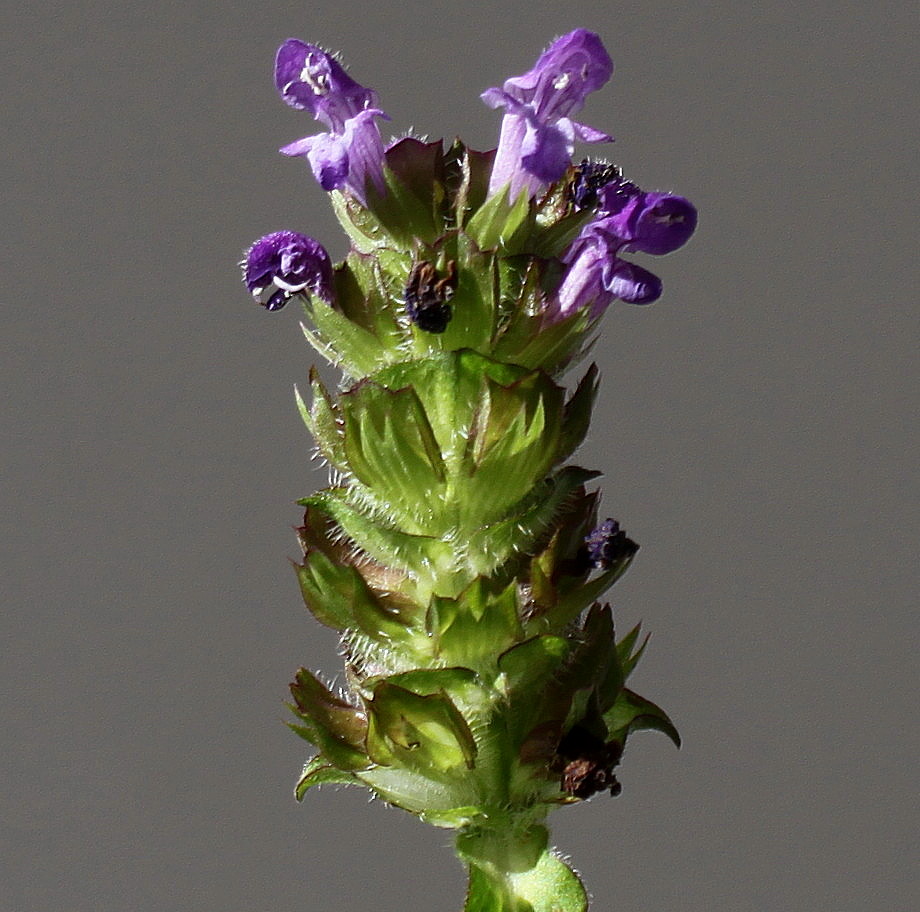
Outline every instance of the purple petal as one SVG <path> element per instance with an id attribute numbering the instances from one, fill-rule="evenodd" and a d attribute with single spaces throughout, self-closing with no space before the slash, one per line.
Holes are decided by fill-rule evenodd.
<path id="1" fill-rule="evenodd" d="M 329 133 L 316 135 L 307 156 L 316 179 L 324 190 L 329 191 L 343 187 L 349 174 L 349 157 L 347 144 L 342 137 Z"/>
<path id="2" fill-rule="evenodd" d="M 571 121 L 574 136 L 579 140 L 586 143 L 609 142 L 613 142 L 615 138 L 604 132 L 590 126 L 575 121 Z"/>
<path id="3" fill-rule="evenodd" d="M 662 255 L 672 252 L 686 243 L 694 231 L 697 223 L 697 212 L 694 206 L 685 198 L 665 193 L 644 193 L 643 205 L 635 220 L 635 226 L 629 248 L 651 254 Z"/>
<path id="4" fill-rule="evenodd" d="M 639 304 L 649 304 L 658 299 L 662 292 L 662 284 L 659 278 L 640 266 L 621 260 L 615 260 L 604 269 L 603 285 L 612 295 L 628 303 Z"/>
<path id="5" fill-rule="evenodd" d="M 569 164 L 573 146 L 572 135 L 565 130 L 565 120 L 556 125 L 549 125 L 528 123 L 525 136 L 520 148 L 520 156 L 523 167 L 542 182 L 549 183 L 558 179 L 562 176 Z"/>
<path id="6" fill-rule="evenodd" d="M 250 293 L 268 309 L 273 310 L 281 309 L 292 294 L 306 290 L 328 301 L 332 301 L 332 267 L 330 258 L 324 247 L 313 238 L 291 231 L 278 231 L 262 237 L 249 248 L 241 265 L 243 269 L 243 279 Z M 264 301 L 260 300 L 269 288 L 277 289 Z"/>
<path id="7" fill-rule="evenodd" d="M 354 81 L 334 58 L 317 46 L 294 39 L 287 39 L 278 50 L 275 66 L 275 84 L 285 102 L 295 108 L 308 111 L 336 132 L 341 132 L 345 121 L 362 110 L 377 104 L 376 93 Z"/>
<path id="8" fill-rule="evenodd" d="M 567 116 L 581 108 L 587 95 L 603 86 L 612 76 L 613 64 L 599 36 L 584 29 L 577 29 L 557 39 L 541 54 L 533 68 L 523 75 L 507 79 L 503 87 L 508 94 L 531 105 L 539 118 L 549 120 Z"/>
<path id="9" fill-rule="evenodd" d="M 283 154 L 289 156 L 304 156 L 308 155 L 319 136 L 309 136 L 301 139 L 280 148 L 279 151 Z"/>

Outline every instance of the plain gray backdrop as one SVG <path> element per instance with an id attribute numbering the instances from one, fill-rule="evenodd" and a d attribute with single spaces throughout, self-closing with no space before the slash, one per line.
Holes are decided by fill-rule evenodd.
<path id="1" fill-rule="evenodd" d="M 601 33 L 617 66 L 611 84 L 589 100 L 582 119 L 618 137 L 609 153 L 642 187 L 675 190 L 698 203 L 701 227 L 689 247 L 653 265 L 665 280 L 665 298 L 652 308 L 611 307 L 597 354 L 603 391 L 581 463 L 604 470 L 605 507 L 643 547 L 627 578 L 612 592 L 622 631 L 641 618 L 653 635 L 636 686 L 671 711 L 686 740 L 680 753 L 654 733 L 634 737 L 621 769 L 624 794 L 555 813 L 553 841 L 575 861 L 601 912 L 908 912 L 919 907 L 916 873 L 916 459 L 917 229 L 916 11 L 904 2 L 492 3 L 400 2 L 21 3 L 3 13 L 3 421 L 0 904 L 1 912 L 222 912 L 459 910 L 465 877 L 449 851 L 450 836 L 350 790 L 323 789 L 298 806 L 291 789 L 310 748 L 284 728 L 286 684 L 299 664 L 336 673 L 335 639 L 305 613 L 286 557 L 296 555 L 294 500 L 326 484 L 292 400 L 313 359 L 298 332 L 296 307 L 272 316 L 248 300 L 235 267 L 241 250 L 260 234 L 287 227 L 320 237 L 338 259 L 346 243 L 304 162 L 279 156 L 276 148 L 319 128 L 279 101 L 272 84 L 273 51 L 289 35 L 341 49 L 354 77 L 378 89 L 393 128 L 494 146 L 501 117 L 477 100 L 481 91 L 527 69 L 551 37 L 581 25 Z"/>

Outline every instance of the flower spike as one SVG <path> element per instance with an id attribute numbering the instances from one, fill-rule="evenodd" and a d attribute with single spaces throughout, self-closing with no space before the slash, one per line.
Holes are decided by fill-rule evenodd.
<path id="1" fill-rule="evenodd" d="M 609 141 L 609 135 L 570 119 L 612 75 L 613 65 L 598 35 L 578 28 L 551 43 L 530 71 L 482 94 L 486 103 L 505 112 L 495 153 L 407 137 L 384 148 L 377 123 L 384 116 L 375 92 L 352 79 L 335 57 L 313 44 L 289 38 L 277 52 L 274 81 L 284 103 L 313 116 L 326 130 L 283 147 L 284 154 L 307 158 L 352 246 L 336 266 L 318 240 L 292 231 L 276 231 L 255 241 L 241 263 L 248 292 L 268 310 L 280 310 L 295 295 L 305 311 L 304 334 L 316 352 L 344 375 L 334 392 L 310 369 L 311 403 L 297 396 L 301 414 L 332 473 L 333 485 L 300 501 L 305 513 L 297 532 L 304 558 L 294 566 L 304 602 L 317 621 L 340 632 L 347 686 L 336 693 L 307 669 L 299 669 L 290 688 L 293 729 L 314 751 L 294 790 L 298 801 L 314 786 L 331 783 L 365 786 L 386 802 L 456 834 L 456 851 L 470 875 L 465 911 L 587 912 L 588 896 L 577 875 L 550 846 L 545 818 L 555 808 L 621 792 L 619 773 L 630 737 L 651 728 L 681 742 L 665 711 L 626 686 L 645 647 L 637 628 L 617 638 L 612 607 L 601 600 L 632 563 L 638 548 L 614 519 L 598 520 L 597 473 L 569 463 L 588 433 L 599 371 L 592 365 L 571 391 L 564 384 L 565 373 L 586 352 L 606 308 L 615 300 L 646 305 L 661 296 L 661 281 L 631 257 L 667 254 L 683 245 L 696 229 L 696 209 L 680 195 L 643 191 L 608 162 L 571 162 L 575 141 Z"/>

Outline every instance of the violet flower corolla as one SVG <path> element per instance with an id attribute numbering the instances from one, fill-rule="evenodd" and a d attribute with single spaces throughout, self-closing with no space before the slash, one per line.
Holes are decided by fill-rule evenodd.
<path id="1" fill-rule="evenodd" d="M 376 118 L 390 119 L 379 107 L 376 93 L 353 80 L 335 58 L 317 46 L 289 38 L 279 47 L 275 67 L 275 84 L 282 98 L 291 107 L 307 111 L 329 127 L 329 132 L 303 138 L 283 147 L 280 151 L 287 156 L 306 156 L 317 180 L 326 191 L 347 189 L 364 205 L 369 182 L 381 195 L 386 191 L 383 172 L 384 148 Z"/>
<path id="2" fill-rule="evenodd" d="M 524 189 L 532 197 L 543 186 L 560 178 L 570 163 L 576 139 L 591 143 L 613 141 L 608 134 L 569 118 L 582 107 L 588 94 L 602 87 L 612 76 L 613 64 L 598 35 L 583 29 L 576 29 L 552 42 L 540 56 L 532 69 L 523 75 L 507 79 L 501 88 L 493 87 L 482 93 L 481 99 L 492 108 L 505 107 L 499 143 L 489 185 L 489 196 L 509 187 L 509 200 L 514 201 Z"/>
<path id="3" fill-rule="evenodd" d="M 615 176 L 606 185 L 593 189 L 598 201 L 598 217 L 588 223 L 561 259 L 569 267 L 555 296 L 549 303 L 547 312 L 551 318 L 559 319 L 588 306 L 591 319 L 597 319 L 615 299 L 634 304 L 648 304 L 658 299 L 662 292 L 662 284 L 659 278 L 643 267 L 621 258 L 622 252 L 641 252 L 659 256 L 672 252 L 687 242 L 697 226 L 696 208 L 685 198 L 668 193 L 644 191 L 632 183 Z"/>
<path id="4" fill-rule="evenodd" d="M 291 231 L 278 231 L 260 238 L 247 250 L 240 264 L 243 270 L 243 280 L 252 296 L 269 311 L 281 310 L 293 295 L 307 291 L 328 302 L 332 300 L 333 267 L 328 252 L 319 242 L 308 236 Z"/>

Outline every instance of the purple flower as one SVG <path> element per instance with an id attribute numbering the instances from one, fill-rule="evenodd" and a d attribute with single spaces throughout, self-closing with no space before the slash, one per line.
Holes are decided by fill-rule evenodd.
<path id="1" fill-rule="evenodd" d="M 628 181 L 617 180 L 606 185 L 599 192 L 599 211 L 602 216 L 607 216 L 606 230 L 621 237 L 628 250 L 660 255 L 672 252 L 685 244 L 693 233 L 697 223 L 697 210 L 686 198 L 667 193 L 643 191 Z"/>
<path id="2" fill-rule="evenodd" d="M 607 229 L 603 219 L 589 224 L 562 259 L 569 267 L 556 294 L 547 307 L 547 313 L 551 318 L 560 319 L 585 307 L 590 307 L 590 319 L 597 319 L 614 299 L 636 304 L 648 304 L 658 299 L 662 291 L 661 281 L 648 270 L 619 258 L 618 253 L 625 246 L 622 238 Z"/>
<path id="3" fill-rule="evenodd" d="M 388 117 L 378 106 L 376 93 L 354 81 L 334 58 L 318 47 L 295 39 L 287 39 L 278 50 L 275 67 L 275 82 L 283 100 L 292 107 L 307 111 L 329 128 L 329 132 L 301 139 L 282 148 L 282 154 L 307 157 L 317 180 L 324 190 L 347 189 L 364 204 L 369 180 L 379 193 L 386 191 L 383 173 L 384 149 L 375 117 Z"/>
<path id="4" fill-rule="evenodd" d="M 583 161 L 572 187 L 571 196 L 576 205 L 578 192 L 585 200 L 595 195 L 599 216 L 587 224 L 562 258 L 569 267 L 556 294 L 547 307 L 550 318 L 558 319 L 589 306 L 591 319 L 598 318 L 614 299 L 636 304 L 647 304 L 659 299 L 663 286 L 659 278 L 642 267 L 622 259 L 620 253 L 637 251 L 657 255 L 667 254 L 683 245 L 693 233 L 697 222 L 697 210 L 688 200 L 672 194 L 644 191 L 634 184 L 611 172 L 608 166 L 593 166 Z"/>
<path id="5" fill-rule="evenodd" d="M 333 274 L 331 260 L 325 248 L 313 238 L 291 231 L 278 231 L 260 238 L 249 248 L 240 264 L 243 270 L 243 280 L 256 301 L 270 311 L 280 310 L 293 295 L 305 291 L 331 303 Z"/>
<path id="6" fill-rule="evenodd" d="M 598 35 L 583 29 L 578 29 L 555 40 L 540 56 L 532 70 L 520 76 L 508 78 L 501 89 L 493 87 L 481 94 L 483 101 L 492 108 L 505 107 L 499 144 L 490 182 L 489 193 L 494 194 L 509 185 L 510 198 L 514 199 L 524 188 L 533 196 L 542 185 L 559 179 L 570 164 L 576 138 L 588 142 L 611 141 L 612 136 L 570 119 L 569 115 L 581 109 L 588 94 L 598 89 L 608 81 L 613 71 L 613 64 Z"/>
<path id="7" fill-rule="evenodd" d="M 612 563 L 627 558 L 631 558 L 638 549 L 638 545 L 627 537 L 617 521 L 609 518 L 595 528 L 584 540 L 590 561 L 596 569 L 607 569 Z"/>

